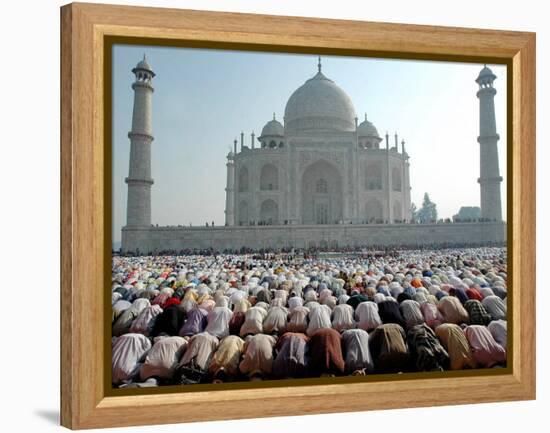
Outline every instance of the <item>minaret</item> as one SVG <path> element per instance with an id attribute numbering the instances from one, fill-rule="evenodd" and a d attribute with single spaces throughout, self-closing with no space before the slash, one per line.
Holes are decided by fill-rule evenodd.
<path id="1" fill-rule="evenodd" d="M 481 215 L 483 219 L 502 221 L 501 196 L 500 185 L 503 179 L 499 173 L 499 165 L 497 144 L 499 137 L 496 131 L 494 100 L 496 91 L 492 85 L 496 77 L 492 71 L 485 65 L 476 80 L 479 86 L 477 94 L 480 104 L 480 133 L 478 140 L 480 147 L 480 176 L 478 180 L 480 187 L 480 195 Z"/>
<path id="2" fill-rule="evenodd" d="M 403 138 L 401 141 L 401 150 L 402 148 L 401 157 L 402 167 L 401 176 L 401 198 L 402 210 L 401 214 L 402 216 L 402 220 L 409 221 L 409 215 L 410 205 L 407 205 L 407 195 L 406 172 L 405 140 Z"/>
<path id="3" fill-rule="evenodd" d="M 225 215 L 225 226 L 231 226 L 235 225 L 234 205 L 235 197 L 235 175 L 234 156 L 233 152 L 229 152 L 227 156 L 227 161 L 226 165 L 227 169 L 226 194 Z"/>
<path id="4" fill-rule="evenodd" d="M 386 137 L 386 171 L 385 169 L 386 177 L 386 197 L 387 217 L 387 221 L 390 225 L 393 221 L 391 201 L 391 187 L 390 164 L 390 160 L 389 153 L 390 155 L 389 139 L 389 135 L 386 131 L 385 139 Z"/>
<path id="5" fill-rule="evenodd" d="M 134 94 L 134 101 L 132 123 L 132 128 L 128 135 L 131 144 L 130 151 L 129 174 L 125 180 L 128 185 L 127 210 L 127 227 L 147 227 L 151 225 L 151 187 L 153 183 L 151 176 L 151 144 L 153 140 L 152 131 L 152 95 L 154 90 L 152 86 L 152 79 L 155 75 L 147 61 L 144 54 L 143 60 L 138 63 L 132 71 L 136 77 L 132 87 Z"/>

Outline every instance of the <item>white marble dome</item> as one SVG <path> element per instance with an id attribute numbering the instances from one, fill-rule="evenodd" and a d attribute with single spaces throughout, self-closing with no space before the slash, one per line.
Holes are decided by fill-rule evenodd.
<path id="1" fill-rule="evenodd" d="M 263 128 L 261 133 L 261 137 L 272 136 L 283 136 L 284 134 L 284 128 L 282 124 L 278 121 L 276 120 L 274 115 L 274 118 L 268 122 L 267 123 Z"/>
<path id="2" fill-rule="evenodd" d="M 316 130 L 321 131 L 354 131 L 356 113 L 352 101 L 344 91 L 320 71 L 315 76 L 308 80 L 291 95 L 286 105 L 284 121 L 285 125 L 285 134 Z"/>
<path id="3" fill-rule="evenodd" d="M 480 72 L 478 78 L 480 77 L 484 77 L 489 76 L 493 77 L 495 76 L 491 69 L 489 68 L 485 65 Z"/>
<path id="4" fill-rule="evenodd" d="M 142 60 L 138 62 L 138 63 L 135 68 L 136 69 L 140 69 L 148 71 L 152 71 L 152 69 L 146 58 L 146 56 L 144 55 Z"/>
<path id="5" fill-rule="evenodd" d="M 365 116 L 365 120 L 360 124 L 359 124 L 357 129 L 359 138 L 360 137 L 371 137 L 380 138 L 379 134 L 376 128 L 373 124 L 373 123 L 367 120 L 366 115 Z"/>
<path id="6" fill-rule="evenodd" d="M 496 76 L 492 71 L 492 70 L 485 65 L 480 72 L 476 80 L 475 81 L 479 84 L 489 84 L 493 82 L 496 78 Z"/>

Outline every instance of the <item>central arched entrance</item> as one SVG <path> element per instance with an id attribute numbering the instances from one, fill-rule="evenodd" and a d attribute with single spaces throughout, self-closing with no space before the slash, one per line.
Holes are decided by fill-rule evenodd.
<path id="1" fill-rule="evenodd" d="M 343 198 L 342 179 L 340 174 L 336 167 L 324 160 L 320 160 L 310 165 L 304 172 L 302 176 L 301 189 L 301 218 L 303 224 L 334 224 L 340 222 L 343 217 Z"/>

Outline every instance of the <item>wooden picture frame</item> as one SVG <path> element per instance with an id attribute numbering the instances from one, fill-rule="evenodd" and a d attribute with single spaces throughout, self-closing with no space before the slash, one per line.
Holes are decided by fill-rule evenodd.
<path id="1" fill-rule="evenodd" d="M 408 407 L 535 399 L 535 33 L 303 18 L 75 3 L 61 7 L 61 198 L 61 425 L 75 429 L 354 411 Z M 439 60 L 491 60 L 509 65 L 509 130 L 508 245 L 512 293 L 507 300 L 512 309 L 512 347 L 511 366 L 501 374 L 428 377 L 405 375 L 400 378 L 343 383 L 330 383 L 224 390 L 112 396 L 109 392 L 110 384 L 105 379 L 105 340 L 110 341 L 110 330 L 105 326 L 104 291 L 107 269 L 105 240 L 110 229 L 110 191 L 105 182 L 105 168 L 111 159 L 104 146 L 104 50 L 107 37 L 144 38 L 169 42 L 186 41 L 192 46 L 214 46 L 266 51 L 341 54 Z M 199 404 L 208 404 L 208 411 L 196 411 Z"/>

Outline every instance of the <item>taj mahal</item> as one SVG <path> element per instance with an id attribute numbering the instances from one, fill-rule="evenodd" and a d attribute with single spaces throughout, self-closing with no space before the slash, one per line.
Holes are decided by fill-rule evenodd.
<path id="1" fill-rule="evenodd" d="M 236 148 L 228 155 L 227 174 L 226 224 L 230 226 L 257 224 L 349 224 L 403 222 L 410 220 L 409 159 L 402 140 L 400 153 L 397 134 L 393 145 L 389 146 L 389 137 L 381 138 L 376 128 L 367 118 L 359 124 L 352 101 L 344 91 L 323 74 L 319 63 L 317 73 L 291 95 L 286 105 L 283 124 L 274 118 L 263 127 L 257 148 L 252 137 L 249 148 L 241 141 L 240 152 Z"/>
<path id="2" fill-rule="evenodd" d="M 405 141 L 396 134 L 381 136 L 367 115 L 360 122 L 351 99 L 342 88 L 324 74 L 319 57 L 316 73 L 289 96 L 281 123 L 274 114 L 257 137 L 252 133 L 248 139 L 242 133 L 227 156 L 226 168 L 227 172 L 225 210 L 225 225 L 213 227 L 157 226 L 151 224 L 151 193 L 153 186 L 151 167 L 151 153 L 154 149 L 152 111 L 154 73 L 145 56 L 132 71 L 135 76 L 132 128 L 128 135 L 131 143 L 128 178 L 127 224 L 122 230 L 122 253 L 135 253 L 209 249 L 216 250 L 305 248 L 318 247 L 330 248 L 376 246 L 410 246 L 426 244 L 494 244 L 506 241 L 506 223 L 502 221 L 500 186 L 502 179 L 499 172 L 494 100 L 496 92 L 492 84 L 496 77 L 486 65 L 477 76 L 480 115 L 480 176 L 477 180 L 480 186 L 481 219 L 475 222 L 443 224 L 411 224 L 410 158 L 405 148 Z"/>

